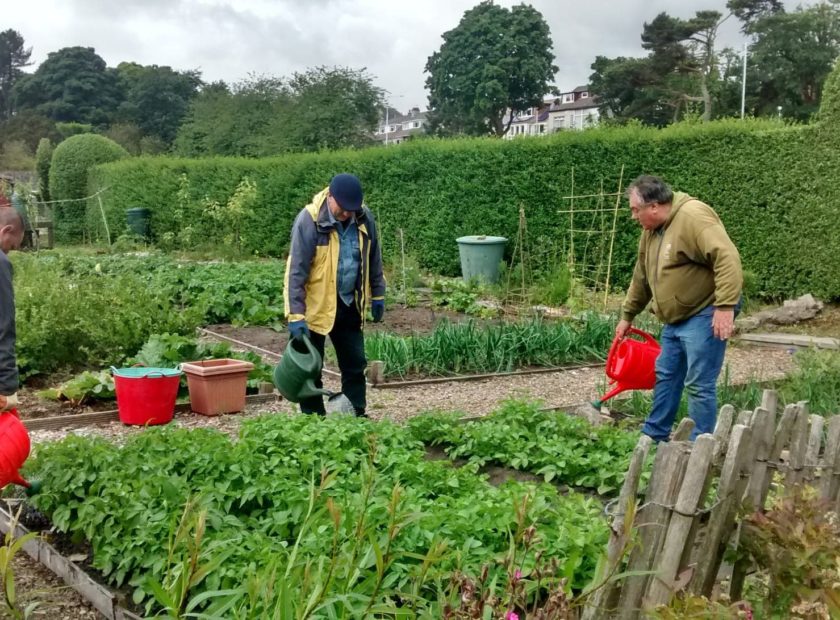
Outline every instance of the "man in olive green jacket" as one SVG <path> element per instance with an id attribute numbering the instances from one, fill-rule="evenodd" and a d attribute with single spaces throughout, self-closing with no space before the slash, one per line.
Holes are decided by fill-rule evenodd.
<path id="1" fill-rule="evenodd" d="M 627 191 L 632 217 L 643 227 L 634 274 L 622 308 L 622 318 L 616 327 L 616 336 L 623 339 L 636 316 L 652 301 L 652 313 L 665 323 L 661 338 L 662 350 L 656 362 L 656 382 L 652 409 L 642 430 L 656 441 L 668 440 L 684 387 L 688 394 L 689 414 L 695 423 L 692 440 L 699 434 L 713 432 L 717 414 L 716 384 L 723 362 L 727 340 L 733 333 L 735 316 L 740 306 L 743 279 L 740 258 L 719 217 L 708 205 L 683 193 L 676 193 L 660 178 L 643 174 L 632 183 Z"/>

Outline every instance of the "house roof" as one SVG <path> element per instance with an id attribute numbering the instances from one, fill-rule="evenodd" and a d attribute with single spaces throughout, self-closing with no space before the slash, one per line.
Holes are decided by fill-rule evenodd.
<path id="1" fill-rule="evenodd" d="M 585 92 L 589 91 L 589 86 L 585 85 L 580 85 L 582 86 L 577 86 L 572 92 L 576 93 L 581 92 Z"/>
<path id="2" fill-rule="evenodd" d="M 391 108 L 388 121 L 389 124 L 398 124 L 409 121 L 416 120 L 425 120 L 429 111 L 415 112 L 410 111 L 408 114 L 401 113 Z M 384 121 L 384 116 L 382 120 Z"/>
<path id="3" fill-rule="evenodd" d="M 568 110 L 589 109 L 599 108 L 598 98 L 594 97 L 586 97 L 588 98 L 579 99 L 575 101 L 567 103 L 561 103 L 558 105 L 552 105 L 550 109 L 551 112 L 555 112 Z"/>

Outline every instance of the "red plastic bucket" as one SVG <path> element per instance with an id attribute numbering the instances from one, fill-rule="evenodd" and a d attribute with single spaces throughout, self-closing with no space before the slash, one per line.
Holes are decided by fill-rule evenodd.
<path id="1" fill-rule="evenodd" d="M 181 370 L 168 368 L 135 367 L 118 369 L 112 367 L 120 421 L 127 425 L 154 425 L 167 423 L 172 420 L 180 382 Z"/>

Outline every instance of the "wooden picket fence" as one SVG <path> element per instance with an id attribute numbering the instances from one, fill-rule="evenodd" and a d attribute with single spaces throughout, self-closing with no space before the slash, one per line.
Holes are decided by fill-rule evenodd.
<path id="1" fill-rule="evenodd" d="M 787 489 L 807 482 L 837 509 L 840 484 L 840 415 L 826 419 L 817 415 L 809 415 L 807 401 L 786 406 L 777 421 L 778 398 L 775 391 L 764 390 L 761 407 L 736 414 L 731 404 L 722 407 L 714 433 L 699 436 L 694 443 L 687 440 L 694 422 L 683 419 L 670 442 L 658 445 L 645 497 L 637 499 L 644 463 L 652 446 L 650 438 L 642 435 L 635 449 L 619 498 L 611 505 L 612 525 L 606 560 L 598 576 L 602 585 L 591 594 L 582 615 L 583 619 L 617 618 L 625 620 L 643 617 L 644 611 L 668 602 L 677 590 L 709 597 L 715 585 L 727 546 L 738 544 L 741 508 L 763 511 L 773 479 Z M 741 561 L 731 567 L 729 598 L 739 601 L 748 564 Z"/>

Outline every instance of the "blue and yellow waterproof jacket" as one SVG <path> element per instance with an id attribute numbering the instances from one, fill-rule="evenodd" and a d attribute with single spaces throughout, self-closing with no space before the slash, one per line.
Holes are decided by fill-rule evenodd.
<path id="1" fill-rule="evenodd" d="M 310 329 L 325 336 L 331 331 L 334 323 L 338 298 L 337 281 L 339 250 L 339 236 L 329 217 L 327 203 L 328 187 L 314 196 L 311 203 L 301 210 L 294 222 L 292 230 L 290 250 L 285 273 L 284 294 L 285 315 L 288 322 L 305 319 Z M 384 300 L 385 286 L 380 247 L 375 222 L 372 214 L 366 206 L 355 218 L 359 235 L 360 263 L 360 272 L 356 282 L 355 301 L 360 314 L 364 317 L 370 300 Z"/>

